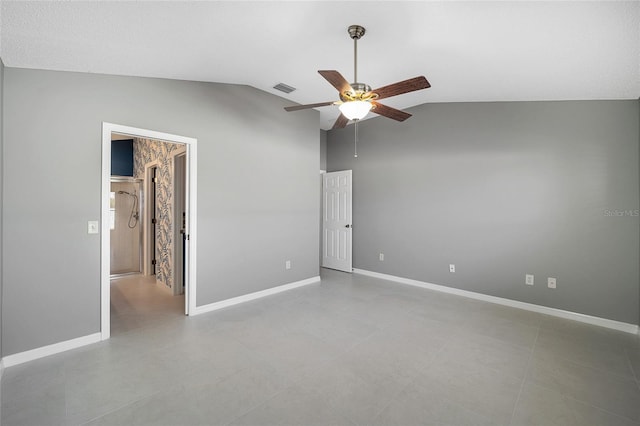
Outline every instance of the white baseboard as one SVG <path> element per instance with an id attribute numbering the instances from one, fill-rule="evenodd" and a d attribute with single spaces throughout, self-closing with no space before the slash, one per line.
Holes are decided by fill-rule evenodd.
<path id="1" fill-rule="evenodd" d="M 87 345 L 102 341 L 102 336 L 100 332 L 89 335 L 57 343 L 23 352 L 10 355 L 5 357 L 0 360 L 0 378 L 4 368 L 13 366 Z M 282 292 L 314 283 L 320 282 L 320 277 L 316 276 L 311 278 L 256 292 L 226 300 L 202 306 L 196 307 L 195 311 L 190 314 L 195 315 L 220 309 Z"/>
<path id="2" fill-rule="evenodd" d="M 300 287 L 319 282 L 321 277 L 317 276 L 311 278 L 287 284 L 264 290 L 213 303 L 201 306 L 197 306 L 189 315 L 197 315 L 228 307 L 249 301 L 272 295 Z"/>
<path id="3" fill-rule="evenodd" d="M 6 356 L 2 360 L 4 367 L 10 367 L 37 359 L 41 358 L 84 346 L 101 341 L 101 333 L 95 333 L 93 334 L 61 342 L 18 353 Z"/>
<path id="4" fill-rule="evenodd" d="M 524 302 L 517 301 L 449 287 L 396 276 L 354 268 L 353 272 L 359 274 L 427 289 L 461 296 L 502 305 L 549 315 L 572 320 L 616 330 L 634 334 L 640 334 L 639 328 L 637 325 L 563 310 Z"/>

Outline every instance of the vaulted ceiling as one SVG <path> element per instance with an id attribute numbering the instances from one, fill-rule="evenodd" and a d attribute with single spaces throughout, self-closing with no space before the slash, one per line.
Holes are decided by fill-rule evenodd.
<path id="1" fill-rule="evenodd" d="M 6 66 L 241 84 L 246 84 L 290 100 L 292 104 L 338 100 L 336 91 L 316 71 L 322 69 L 338 69 L 350 82 L 353 77 L 353 43 L 346 30 L 350 24 L 363 25 L 367 32 L 359 43 L 359 80 L 376 87 L 424 74 L 433 88 L 385 100 L 386 104 L 401 109 L 425 103 L 454 102 L 608 99 L 637 99 L 640 95 L 640 1 L 578 1 L 574 2 L 482 1 L 360 1 L 348 2 L 326 1 L 226 1 L 101 1 L 87 2 L 65 1 L 1 1 L 1 37 L 0 54 Z M 338 115 L 337 106 L 322 107 L 319 128 L 329 129 Z M 282 82 L 298 89 L 288 95 L 271 87 Z"/>

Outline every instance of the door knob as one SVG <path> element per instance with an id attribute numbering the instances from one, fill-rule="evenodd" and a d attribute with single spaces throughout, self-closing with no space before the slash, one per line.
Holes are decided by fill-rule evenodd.
<path id="1" fill-rule="evenodd" d="M 348 224 L 344 227 L 349 228 L 351 228 L 351 226 L 352 225 Z"/>

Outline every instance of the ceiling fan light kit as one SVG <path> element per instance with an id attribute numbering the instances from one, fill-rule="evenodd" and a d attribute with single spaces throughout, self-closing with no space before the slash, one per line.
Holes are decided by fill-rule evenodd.
<path id="1" fill-rule="evenodd" d="M 339 109 L 344 116 L 351 120 L 359 120 L 365 117 L 369 112 L 372 108 L 373 105 L 369 102 L 360 100 L 355 100 L 353 101 L 345 102 L 339 105 Z"/>
<path id="2" fill-rule="evenodd" d="M 370 111 L 375 113 L 401 122 L 409 118 L 411 114 L 379 103 L 378 100 L 410 92 L 429 88 L 430 84 L 424 76 L 416 77 L 372 90 L 371 86 L 357 81 L 357 42 L 366 32 L 365 28 L 359 25 L 350 25 L 347 30 L 349 35 L 354 41 L 354 82 L 350 84 L 337 70 L 319 70 L 318 73 L 324 77 L 328 82 L 338 90 L 340 100 L 288 107 L 284 107 L 287 112 L 332 105 L 338 105 L 341 113 L 334 124 L 333 129 L 346 127 L 350 120 L 358 121 L 364 118 Z"/>

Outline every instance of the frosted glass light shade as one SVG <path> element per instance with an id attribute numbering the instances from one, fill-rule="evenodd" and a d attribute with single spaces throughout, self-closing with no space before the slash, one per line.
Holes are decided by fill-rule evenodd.
<path id="1" fill-rule="evenodd" d="M 338 107 L 342 114 L 350 120 L 358 120 L 364 118 L 372 108 L 372 104 L 370 102 L 362 101 L 351 101 L 345 102 Z"/>

